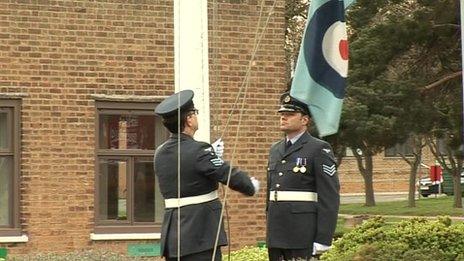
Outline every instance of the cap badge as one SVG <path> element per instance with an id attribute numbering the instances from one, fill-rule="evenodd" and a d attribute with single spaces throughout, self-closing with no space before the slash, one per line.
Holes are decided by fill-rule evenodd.
<path id="1" fill-rule="evenodd" d="M 286 103 L 290 102 L 291 99 L 289 95 L 286 95 L 284 98 L 284 102 Z"/>

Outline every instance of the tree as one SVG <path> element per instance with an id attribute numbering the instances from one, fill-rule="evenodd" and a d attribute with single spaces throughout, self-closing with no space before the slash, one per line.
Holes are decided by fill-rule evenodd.
<path id="1" fill-rule="evenodd" d="M 287 70 L 286 68 L 287 82 L 290 82 L 293 69 L 295 67 L 299 51 L 301 41 L 307 17 L 308 6 L 309 4 L 308 0 L 285 0 L 285 19 L 286 27 L 285 36 L 285 47 Z"/>
<path id="2" fill-rule="evenodd" d="M 463 207 L 462 203 L 461 178 L 461 173 L 463 170 L 463 159 L 464 155 L 463 151 L 462 128 L 462 102 L 461 97 L 456 97 L 460 86 L 459 81 L 449 82 L 449 86 L 441 90 L 439 94 L 433 96 L 439 98 L 433 102 L 434 107 L 438 112 L 438 119 L 434 127 L 431 132 L 432 134 L 427 141 L 430 149 L 437 160 L 447 173 L 451 175 L 453 179 L 454 203 L 454 207 L 459 208 Z"/>
<path id="3" fill-rule="evenodd" d="M 374 206 L 375 202 L 373 184 L 373 156 L 388 147 L 392 146 L 399 141 L 404 141 L 407 137 L 401 137 L 395 128 L 397 120 L 397 112 L 394 105 L 396 93 L 395 88 L 386 86 L 387 81 L 374 81 L 369 84 L 362 84 L 358 82 L 357 85 L 351 85 L 346 98 L 343 110 L 341 124 L 339 133 L 340 139 L 346 147 L 350 147 L 357 161 L 360 173 L 363 178 L 365 186 L 365 206 Z"/>
<path id="4" fill-rule="evenodd" d="M 426 145 L 426 138 L 433 125 L 433 118 L 430 116 L 433 111 L 431 107 L 424 103 L 422 97 L 418 94 L 421 87 L 415 86 L 418 83 L 402 82 L 400 94 L 401 98 L 399 102 L 400 106 L 395 128 L 399 132 L 401 132 L 401 137 L 407 136 L 407 146 L 410 146 L 412 155 L 405 155 L 400 153 L 401 158 L 409 165 L 409 177 L 408 200 L 408 207 L 415 207 L 416 182 L 419 169 L 422 162 L 422 153 L 423 149 Z M 401 82 L 401 80 L 397 78 L 397 82 Z"/>
<path id="5" fill-rule="evenodd" d="M 364 180 L 366 195 L 366 205 L 371 206 L 375 204 L 373 185 L 373 156 L 399 141 L 404 141 L 408 135 L 395 129 L 400 113 L 398 99 L 401 95 L 401 85 L 397 84 L 386 76 L 390 63 L 401 53 L 407 51 L 410 47 L 412 39 L 406 37 L 411 25 L 407 22 L 399 26 L 395 23 L 401 9 L 394 5 L 403 2 L 398 0 L 359 0 L 348 15 L 351 50 L 349 85 L 342 116 L 340 131 L 336 138 L 328 137 L 332 141 L 336 141 L 334 148 L 339 162 L 341 162 L 345 148 L 349 147 L 353 149 L 353 154 L 357 160 L 359 170 Z M 293 59 L 296 59 L 301 36 L 302 28 L 301 19 L 305 17 L 306 7 L 303 1 L 287 1 L 287 44 L 292 41 L 297 44 L 287 45 L 287 49 Z M 392 36 L 385 39 L 385 35 Z"/>
<path id="6" fill-rule="evenodd" d="M 451 173 L 454 181 L 454 207 L 462 207 L 460 187 L 460 174 L 462 166 L 462 137 L 459 133 L 462 129 L 462 102 L 460 92 L 460 78 L 462 74 L 460 70 L 459 17 L 458 1 L 450 0 L 443 0 L 437 1 L 424 0 L 415 2 L 406 19 L 411 19 L 411 34 L 414 34 L 413 41 L 410 50 L 397 58 L 392 67 L 394 72 L 389 75 L 402 77 L 389 77 L 406 80 L 413 86 L 414 92 L 406 95 L 410 103 L 409 108 L 405 110 L 400 123 L 410 131 L 410 136 L 422 142 L 416 146 L 424 146 L 422 140 L 426 140 L 432 152 L 447 172 Z M 404 158 L 411 166 L 411 171 L 409 205 L 412 206 L 412 193 L 414 171 L 419 155 L 416 154 L 413 161 Z M 436 139 L 442 140 L 446 148 L 440 153 Z M 398 19 L 399 24 L 405 19 Z"/>
<path id="7" fill-rule="evenodd" d="M 435 138 L 440 133 L 448 133 L 450 150 L 446 167 L 453 173 L 454 180 L 458 181 L 463 158 L 459 148 L 462 144 L 461 135 L 457 134 L 461 129 L 461 119 L 456 115 L 462 115 L 460 103 L 455 97 L 445 96 L 439 101 L 431 100 L 425 103 L 427 97 L 421 96 L 421 89 L 431 89 L 437 86 L 449 86 L 446 90 L 457 90 L 451 86 L 459 80 L 459 42 L 457 0 L 442 0 L 438 1 L 424 0 L 411 1 L 407 0 L 390 1 L 384 0 L 376 1 L 359 1 L 351 13 L 348 20 L 352 26 L 350 71 L 347 101 L 342 118 L 345 134 L 343 139 L 353 148 L 358 148 L 364 154 L 355 153 L 360 171 L 366 183 L 366 205 L 374 204 L 372 189 L 372 155 L 381 151 L 382 144 L 386 148 L 394 142 L 402 143 L 408 136 L 416 142 L 414 159 L 404 158 L 411 167 L 409 197 L 410 206 L 414 205 L 415 180 L 418 167 L 421 161 L 421 152 L 424 145 L 424 137 L 431 135 L 431 130 L 435 130 Z M 438 124 L 442 128 L 437 128 L 437 122 L 443 122 L 447 124 Z M 356 127 L 357 123 L 363 127 Z M 447 105 L 442 104 L 444 99 Z"/>
<path id="8" fill-rule="evenodd" d="M 423 42 L 428 45 L 426 45 L 428 53 L 427 60 L 432 61 L 434 66 L 428 73 L 429 84 L 423 87 L 423 92 L 424 98 L 429 104 L 433 106 L 435 121 L 428 142 L 429 147 L 434 155 L 446 172 L 450 173 L 453 178 L 454 202 L 454 207 L 458 208 L 462 208 L 462 193 L 460 183 L 460 175 L 462 171 L 464 152 L 463 154 L 462 119 L 462 92 L 461 79 L 462 75 L 461 71 L 461 49 L 459 19 L 459 2 L 455 0 L 427 1 L 422 1 L 425 8 L 421 14 L 422 20 L 429 21 L 428 25 L 431 32 L 431 37 Z M 442 141 L 443 148 L 441 150 L 437 140 Z"/>
<path id="9" fill-rule="evenodd" d="M 343 110 L 340 131 L 341 139 L 346 146 L 351 148 L 356 159 L 360 173 L 364 180 L 366 197 L 365 206 L 375 206 L 373 183 L 373 162 L 372 157 L 386 148 L 405 141 L 409 134 L 401 127 L 400 120 L 404 113 L 402 109 L 407 101 L 404 83 L 391 78 L 388 72 L 396 58 L 409 50 L 414 41 L 414 37 L 410 37 L 412 23 L 408 20 L 398 24 L 398 18 L 403 16 L 403 10 L 397 6 L 404 3 L 400 1 L 379 0 L 371 1 L 360 0 L 349 13 L 348 20 L 350 27 L 350 67 L 347 94 Z M 422 30 L 418 27 L 414 30 Z"/>
<path id="10" fill-rule="evenodd" d="M 459 68 L 460 58 L 458 0 L 358 0 L 348 13 L 347 19 L 348 23 L 350 47 L 350 67 L 348 84 L 339 132 L 335 137 L 327 137 L 333 143 L 338 161 L 341 162 L 345 148 L 350 147 L 357 161 L 360 173 L 364 180 L 367 206 L 375 205 L 373 185 L 373 165 L 372 156 L 397 143 L 403 143 L 408 137 L 416 142 L 413 158 L 404 158 L 411 167 L 410 172 L 409 205 L 414 206 L 415 183 L 418 167 L 421 161 L 424 138 L 447 136 L 449 141 L 450 153 L 447 159 L 453 158 L 453 162 L 443 161 L 456 176 L 462 165 L 462 150 L 458 149 L 463 140 L 457 141 L 460 120 L 452 115 L 460 113 L 456 97 L 446 97 L 440 94 L 443 88 L 456 91 L 455 87 L 461 75 Z M 287 20 L 299 24 L 287 29 L 287 45 L 291 64 L 296 58 L 301 37 L 302 21 L 306 15 L 306 1 L 288 1 Z M 436 96 L 437 91 L 444 100 L 452 101 L 452 106 L 445 106 L 431 98 Z M 444 121 L 448 124 L 436 124 Z"/>

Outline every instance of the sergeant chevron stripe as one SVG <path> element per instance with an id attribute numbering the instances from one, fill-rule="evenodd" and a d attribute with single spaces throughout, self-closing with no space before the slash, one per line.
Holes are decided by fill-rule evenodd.
<path id="1" fill-rule="evenodd" d="M 213 164 L 214 165 L 217 167 L 222 166 L 224 162 L 221 158 L 217 157 L 218 158 L 214 158 L 210 160 Z"/>
<path id="2" fill-rule="evenodd" d="M 328 175 L 331 176 L 332 176 L 336 173 L 336 169 L 335 164 L 330 166 L 328 165 L 323 164 L 322 167 L 323 165 L 323 172 Z"/>

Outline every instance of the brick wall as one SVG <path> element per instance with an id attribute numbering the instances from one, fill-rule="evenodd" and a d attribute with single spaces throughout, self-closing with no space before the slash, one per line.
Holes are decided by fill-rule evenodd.
<path id="1" fill-rule="evenodd" d="M 88 238 L 94 227 L 95 133 L 95 104 L 91 94 L 156 96 L 172 94 L 174 87 L 173 0 L 149 1 L 106 0 L 92 1 L 4 0 L 0 9 L 0 93 L 25 93 L 22 103 L 21 213 L 21 227 L 30 238 L 28 243 L 4 244 L 12 255 L 37 252 L 62 251 L 91 248 L 106 248 L 124 252 L 128 242 L 93 242 Z M 277 100 L 284 87 L 284 60 L 283 41 L 284 37 L 283 0 L 278 0 L 251 68 L 244 113 L 239 127 L 239 107 L 233 111 L 233 116 L 224 136 L 226 144 L 226 157 L 231 159 L 233 147 L 237 145 L 233 163 L 242 167 L 264 182 L 267 149 L 280 135 L 277 129 Z M 244 1 L 229 0 L 225 1 L 209 1 L 210 36 L 210 68 L 212 122 L 214 130 L 212 137 L 225 130 L 225 122 L 238 91 L 244 80 L 252 54 L 261 1 L 252 0 Z M 229 210 L 233 248 L 253 243 L 264 238 L 264 195 L 246 199 L 232 191 L 229 195 Z M 262 29 L 273 1 L 266 1 L 260 28 Z M 237 143 L 235 139 L 237 127 L 239 129 Z"/>
<path id="2" fill-rule="evenodd" d="M 210 77 L 211 86 L 215 91 L 211 98 L 211 112 L 212 137 L 217 137 L 224 133 L 226 149 L 225 157 L 228 161 L 233 158 L 232 163 L 248 171 L 250 175 L 258 178 L 264 186 L 266 179 L 267 154 L 272 143 L 279 139 L 281 135 L 278 129 L 278 100 L 285 87 L 284 34 L 285 27 L 284 18 L 283 1 L 278 1 L 270 20 L 266 28 L 266 21 L 274 1 L 266 1 L 260 19 L 261 1 L 228 1 L 222 3 L 215 6 L 210 4 L 210 21 L 217 21 L 210 24 L 210 30 L 209 39 L 212 47 Z M 263 188 L 258 197 L 246 198 L 235 192 L 230 192 L 228 196 L 231 248 L 235 249 L 245 245 L 256 245 L 257 241 L 265 240 L 265 193 Z M 248 87 L 242 116 L 240 113 L 241 103 L 233 111 L 230 124 L 226 129 L 227 119 L 241 86 Z M 259 34 L 265 29 L 264 34 L 253 61 L 251 61 L 255 44 L 259 39 Z M 249 69 L 249 77 L 248 86 L 244 80 Z"/>
<path id="3" fill-rule="evenodd" d="M 374 190 L 376 193 L 389 192 L 407 192 L 409 184 L 410 165 L 400 157 L 385 157 L 383 152 L 373 157 L 373 176 Z M 353 157 L 345 157 L 339 169 L 341 188 L 341 193 L 364 193 L 364 182 L 357 165 L 356 159 Z M 429 166 L 434 164 L 434 159 L 432 154 L 426 149 L 424 149 L 423 156 L 423 163 Z M 421 177 L 428 177 L 429 171 L 426 167 L 421 167 L 419 173 L 418 171 L 417 180 Z"/>
<path id="4" fill-rule="evenodd" d="M 22 103 L 21 218 L 22 228 L 29 237 L 29 243 L 9 245 L 11 254 L 44 251 L 65 251 L 95 247 L 115 247 L 111 244 L 121 245 L 120 249 L 125 249 L 125 243 L 92 243 L 89 236 L 93 229 L 94 219 L 94 189 L 95 167 L 94 161 L 95 117 L 94 100 L 89 96 L 93 94 L 146 95 L 169 95 L 173 89 L 173 38 L 172 1 L 125 1 L 71 1 L 23 0 L 19 1 L 2 1 L 0 12 L 0 93 L 27 93 Z"/>

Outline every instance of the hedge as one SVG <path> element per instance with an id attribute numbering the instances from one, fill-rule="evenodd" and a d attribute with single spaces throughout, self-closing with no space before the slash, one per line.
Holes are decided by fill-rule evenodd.
<path id="1" fill-rule="evenodd" d="M 230 260 L 233 261 L 268 261 L 268 255 L 267 248 L 264 248 L 247 246 L 239 250 L 235 251 L 234 251 L 230 253 Z M 223 255 L 223 260 L 225 261 L 229 260 L 229 256 L 227 255 Z"/>
<path id="2" fill-rule="evenodd" d="M 405 220 L 395 224 L 387 224 L 384 218 L 380 217 L 376 217 L 366 221 L 361 225 L 335 241 L 331 250 L 321 256 L 321 260 L 343 261 L 344 260 L 373 260 L 377 261 L 410 260 L 459 260 L 464 261 L 464 223 L 451 224 L 451 220 L 446 217 L 441 217 L 436 220 L 427 220 L 423 218 L 414 218 L 409 220 Z"/>

